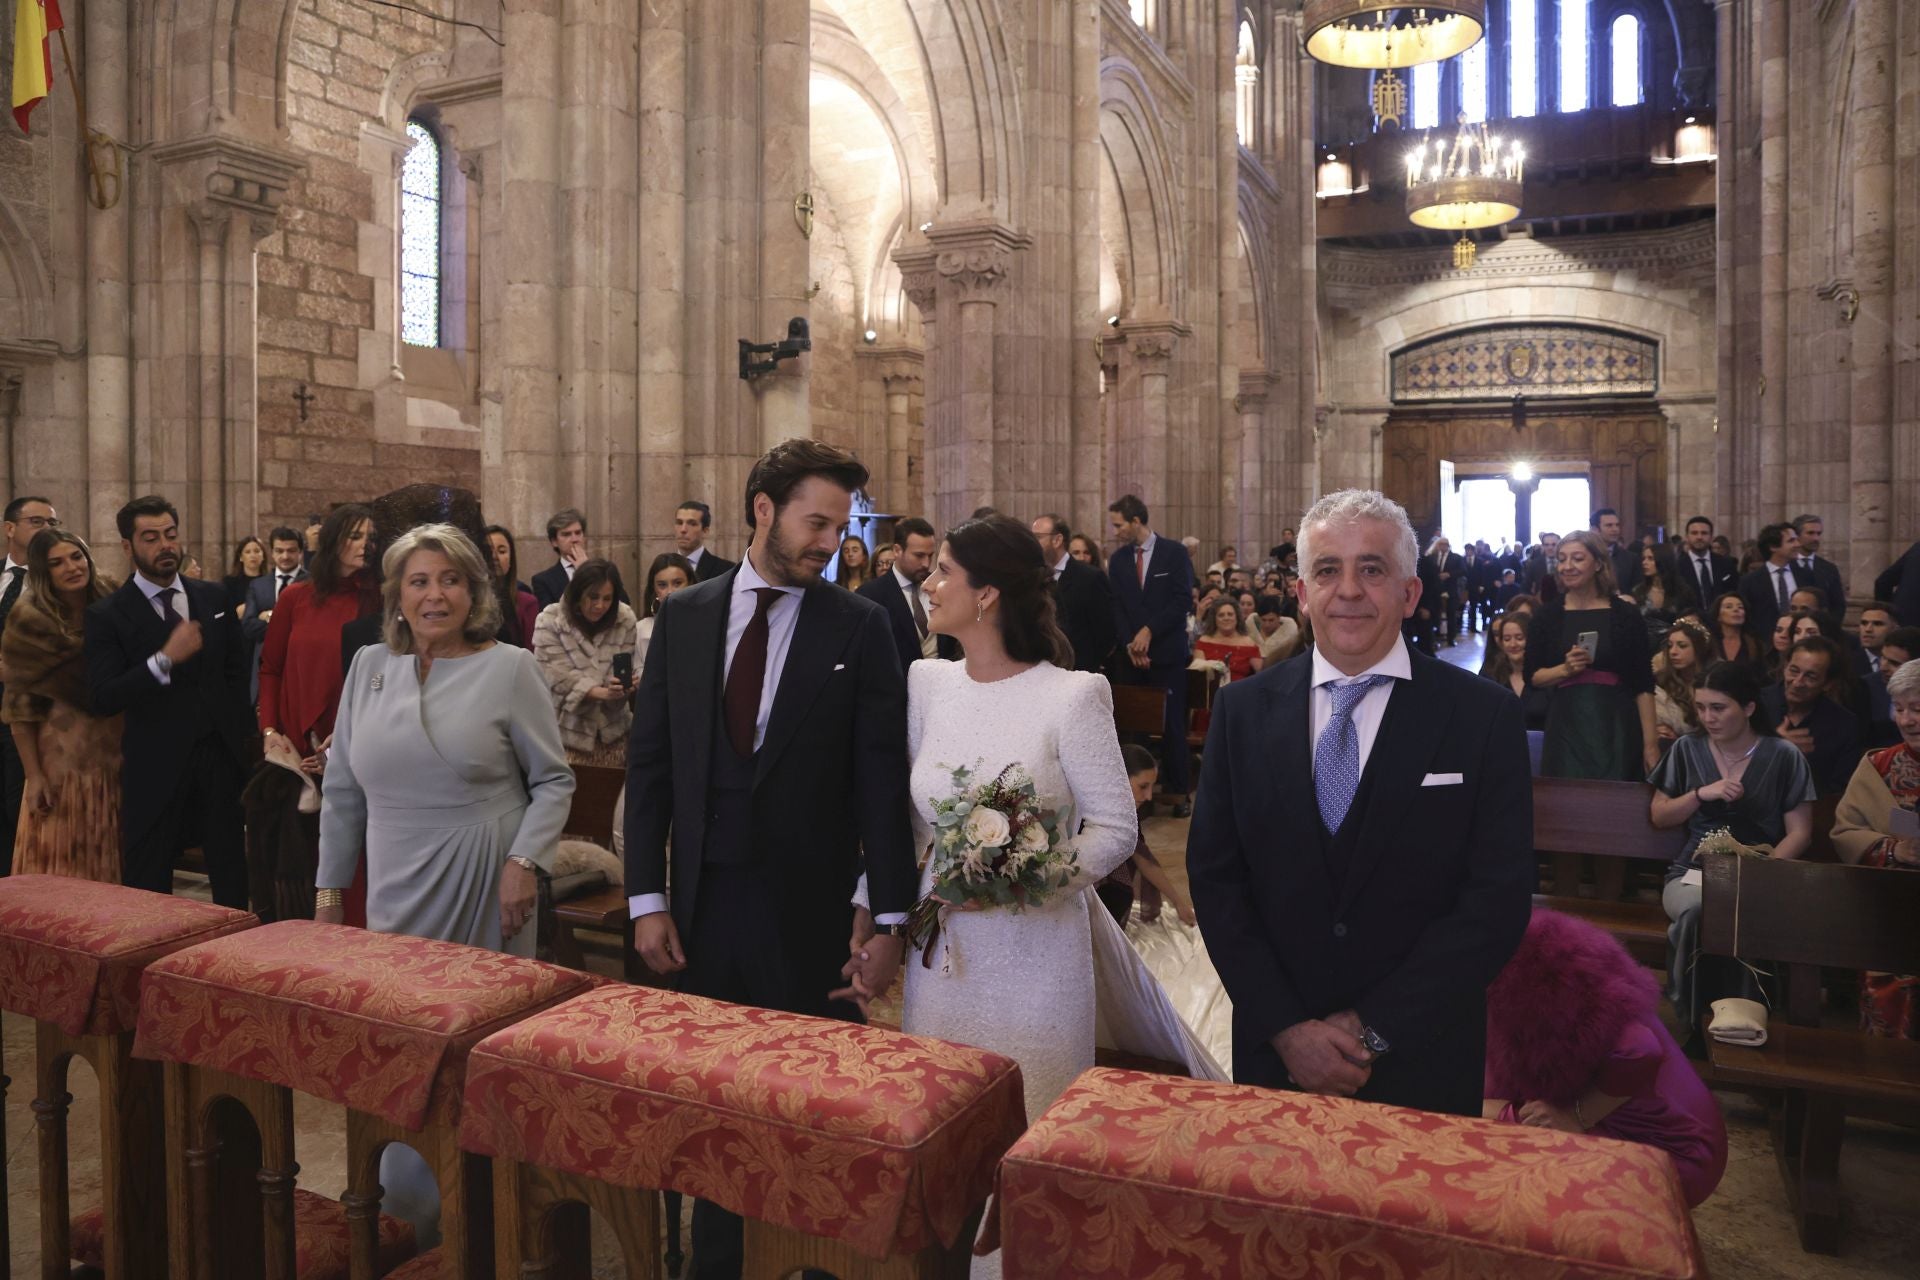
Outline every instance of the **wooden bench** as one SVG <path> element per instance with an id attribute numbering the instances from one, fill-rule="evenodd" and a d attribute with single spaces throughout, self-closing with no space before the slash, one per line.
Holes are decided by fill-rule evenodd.
<path id="1" fill-rule="evenodd" d="M 1769 1019 L 1768 1042 L 1757 1048 L 1709 1042 L 1715 1083 L 1778 1091 L 1779 1101 L 1772 1107 L 1774 1147 L 1804 1248 L 1821 1254 L 1838 1252 L 1840 1223 L 1839 1158 L 1848 1109 L 1920 1118 L 1920 1043 L 1871 1036 L 1852 1028 L 1820 1027 L 1822 966 L 1909 974 L 1920 970 L 1920 875 L 1907 871 L 1713 854 L 1705 856 L 1700 942 L 1703 953 L 1739 958 L 1779 973 L 1784 997 Z"/>
<path id="2" fill-rule="evenodd" d="M 1535 898 L 1535 904 L 1580 917 L 1608 930 L 1642 963 L 1664 965 L 1668 920 L 1660 903 L 1633 900 L 1628 894 L 1629 873 L 1636 863 L 1664 867 L 1677 857 L 1686 839 L 1684 827 L 1664 830 L 1653 827 L 1650 816 L 1653 789 L 1649 784 L 1580 779 L 1534 778 L 1533 789 L 1535 853 L 1552 862 L 1548 893 Z M 1593 864 L 1595 893 L 1591 899 L 1579 895 L 1586 864 Z"/>

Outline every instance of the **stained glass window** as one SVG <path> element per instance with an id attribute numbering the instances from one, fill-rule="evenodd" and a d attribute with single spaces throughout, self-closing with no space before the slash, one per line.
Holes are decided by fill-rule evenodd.
<path id="1" fill-rule="evenodd" d="M 1559 0 L 1559 84 L 1558 107 L 1561 112 L 1584 111 L 1589 105 L 1589 64 L 1591 35 L 1589 17 L 1590 0 Z"/>
<path id="2" fill-rule="evenodd" d="M 1635 14 L 1622 13 L 1611 23 L 1611 103 L 1615 106 L 1638 105 L 1643 99 L 1641 67 L 1641 21 Z"/>
<path id="3" fill-rule="evenodd" d="M 1509 115 L 1516 117 L 1532 116 L 1536 113 L 1538 101 L 1538 32 L 1536 0 L 1511 0 L 1509 7 Z"/>
<path id="4" fill-rule="evenodd" d="M 1459 79 L 1461 110 L 1469 122 L 1482 122 L 1487 120 L 1489 112 L 1487 41 L 1483 39 L 1459 56 Z"/>
<path id="5" fill-rule="evenodd" d="M 1419 130 L 1436 128 L 1440 122 L 1440 63 L 1429 62 L 1413 67 L 1411 74 L 1411 102 L 1412 128 Z"/>
<path id="6" fill-rule="evenodd" d="M 407 344 L 436 347 L 440 341 L 440 302 L 441 158 L 439 142 L 431 130 L 418 121 L 408 121 L 407 134 L 412 143 L 404 159 L 401 178 L 400 239 L 401 337 Z"/>

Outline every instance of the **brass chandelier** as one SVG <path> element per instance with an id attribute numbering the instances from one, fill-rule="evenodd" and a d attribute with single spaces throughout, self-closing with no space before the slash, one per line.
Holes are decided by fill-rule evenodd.
<path id="1" fill-rule="evenodd" d="M 1316 60 L 1337 66 L 1368 69 L 1404 68 L 1453 57 L 1478 43 L 1486 29 L 1486 0 L 1440 0 L 1436 3 L 1398 4 L 1375 0 L 1306 0 L 1302 22 L 1304 50 Z"/>
<path id="2" fill-rule="evenodd" d="M 1461 270 L 1473 266 L 1478 250 L 1467 232 L 1500 225 L 1518 216 L 1521 211 L 1525 155 L 1517 141 L 1493 137 L 1485 124 L 1471 125 L 1462 117 L 1450 148 L 1444 138 L 1429 136 L 1408 152 L 1406 209 L 1410 220 L 1421 227 L 1462 232 L 1454 247 L 1454 265 Z"/>

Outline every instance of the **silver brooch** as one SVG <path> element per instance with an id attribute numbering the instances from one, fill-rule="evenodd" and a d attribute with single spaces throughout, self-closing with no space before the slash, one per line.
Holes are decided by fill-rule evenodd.
<path id="1" fill-rule="evenodd" d="M 370 687 L 372 691 L 380 691 L 383 686 L 383 673 L 376 672 L 372 675 Z"/>

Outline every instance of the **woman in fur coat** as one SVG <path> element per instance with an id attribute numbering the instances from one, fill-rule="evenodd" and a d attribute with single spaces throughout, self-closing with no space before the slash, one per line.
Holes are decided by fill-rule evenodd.
<path id="1" fill-rule="evenodd" d="M 1635 962 L 1612 936 L 1590 924 L 1555 912 L 1536 909 L 1518 950 L 1489 989 L 1484 1116 L 1635 1142 L 1664 1149 L 1673 1159 L 1688 1207 L 1697 1206 L 1715 1189 L 1726 1167 L 1727 1141 L 1723 1117 L 1716 1102 L 1658 1016 L 1658 979 Z"/>

